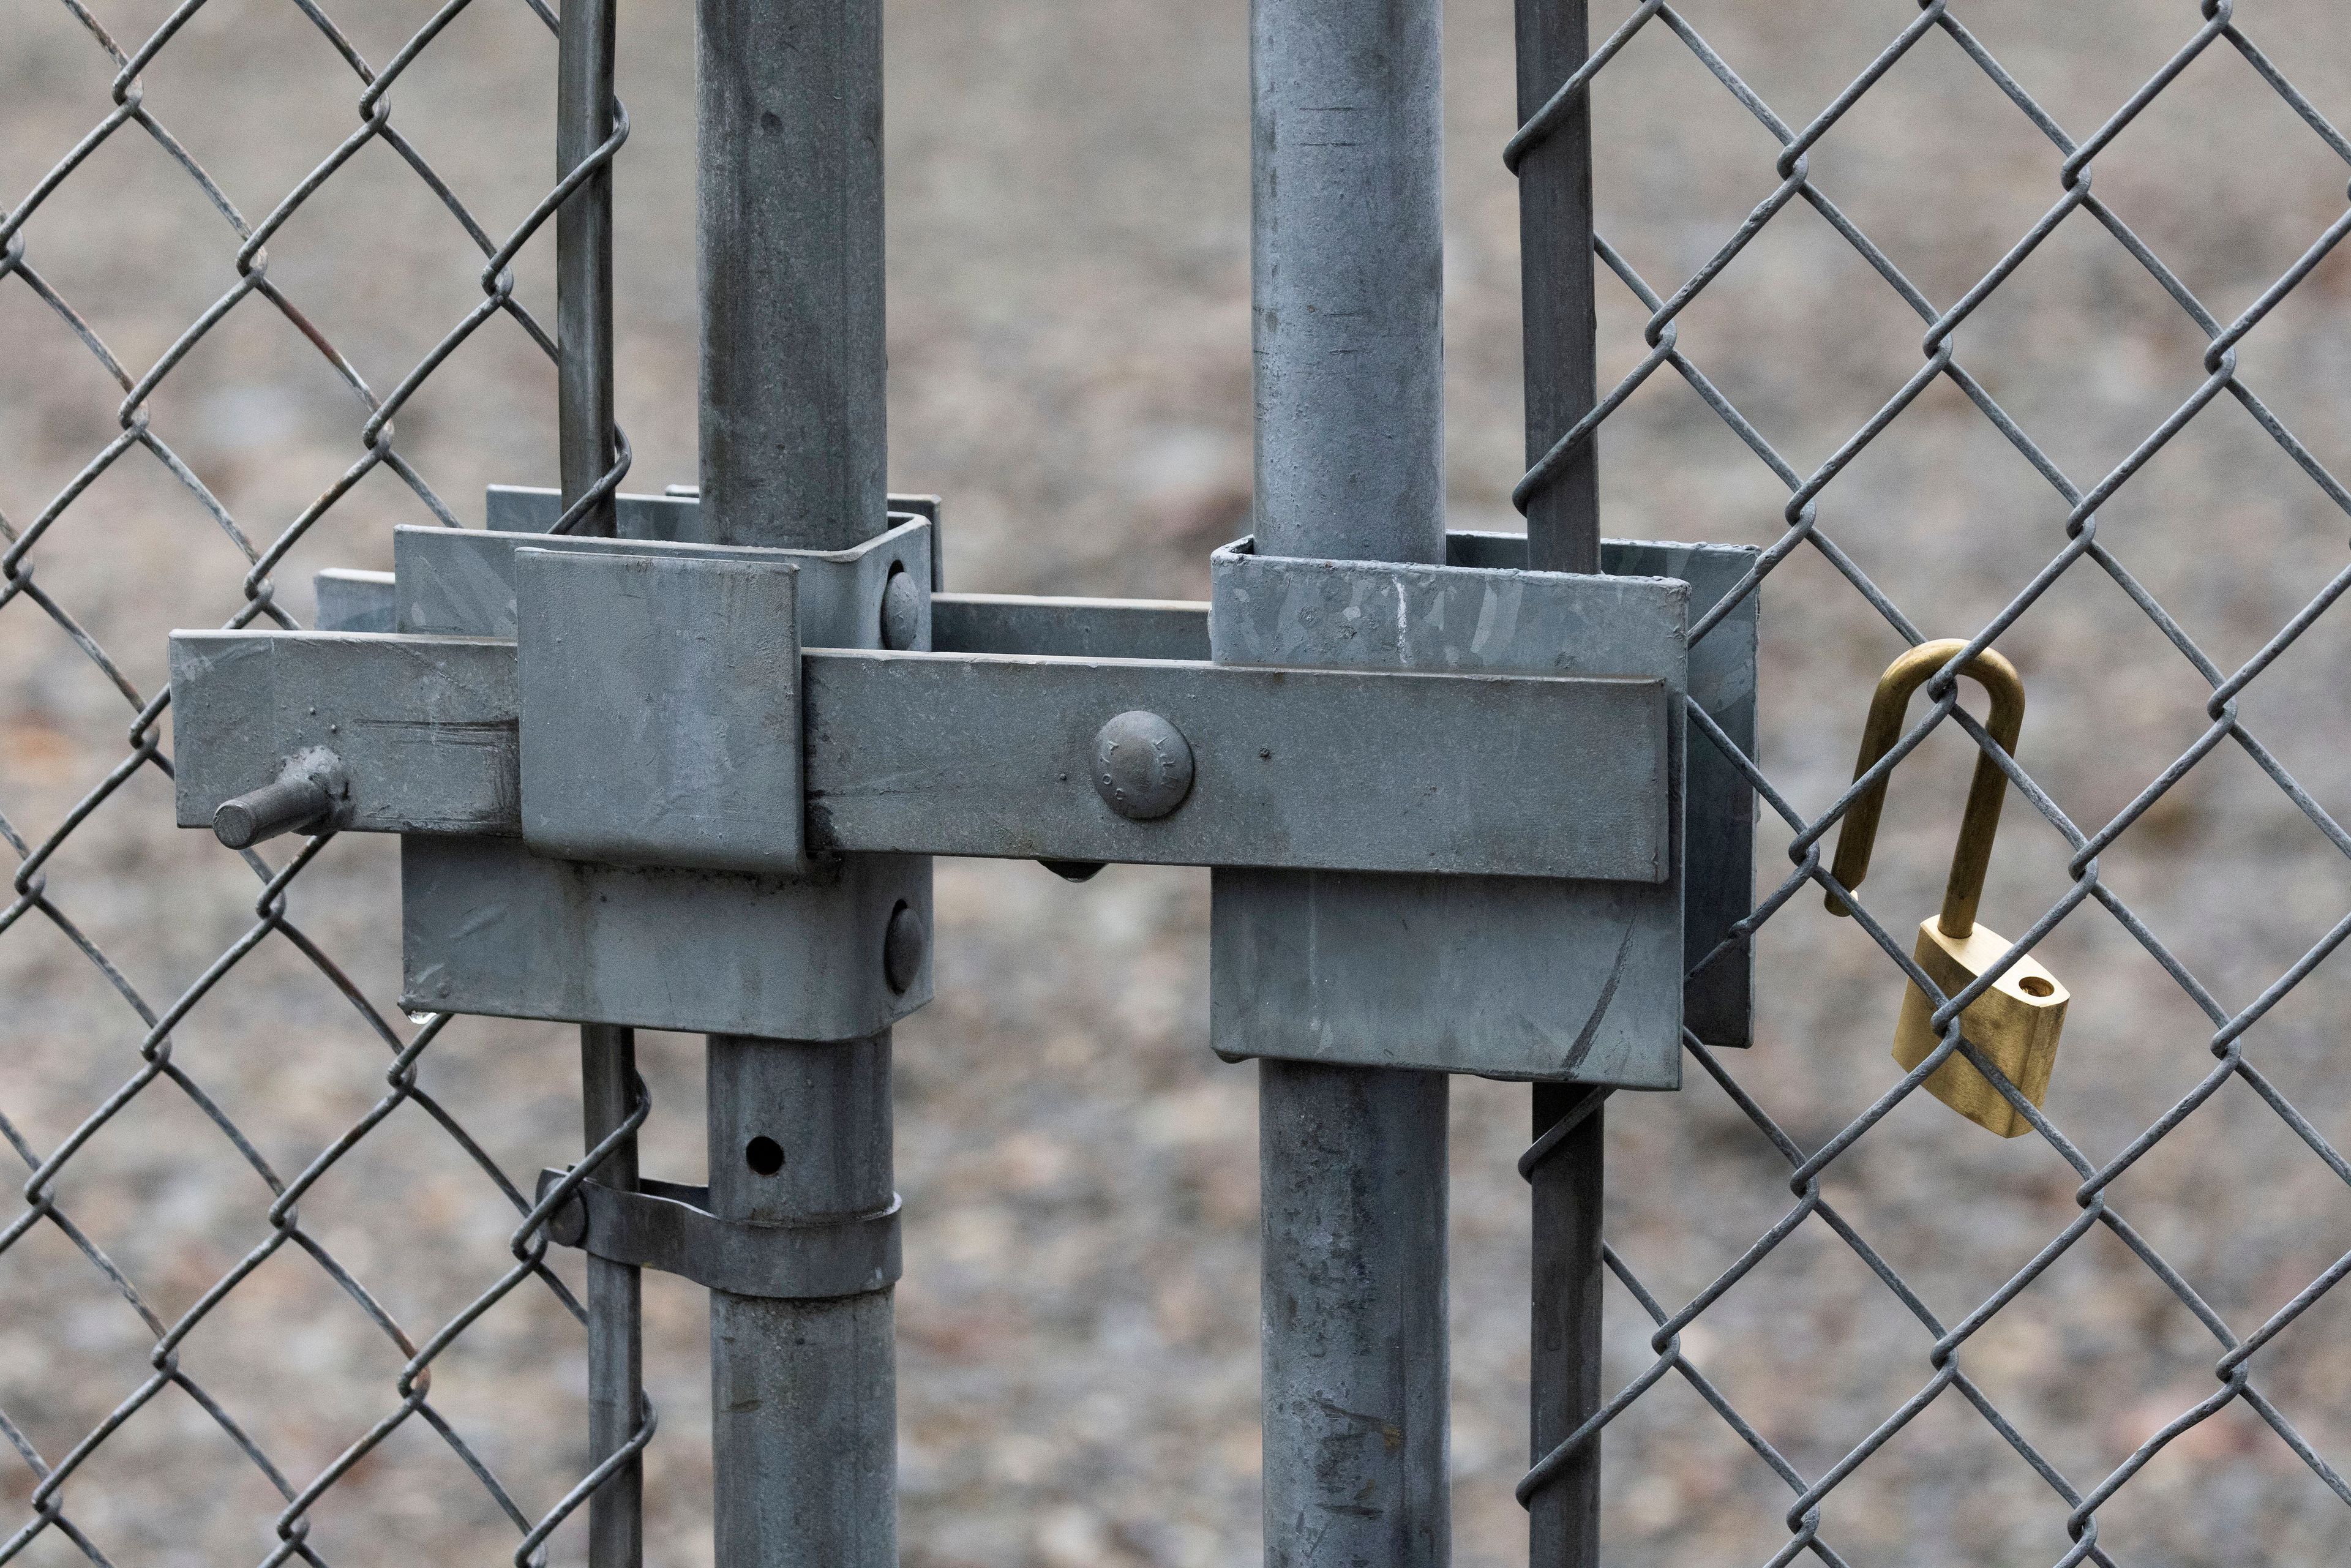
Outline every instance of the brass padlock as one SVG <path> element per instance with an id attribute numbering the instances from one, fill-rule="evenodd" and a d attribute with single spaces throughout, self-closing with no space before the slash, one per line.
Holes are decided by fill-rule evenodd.
<path id="1" fill-rule="evenodd" d="M 2008 781 L 1989 753 L 1978 758 L 1940 915 L 1921 924 L 1914 957 L 1948 998 L 1975 982 L 2011 946 L 2008 939 L 1975 923 Z M 2044 1103 L 2070 994 L 2044 967 L 2024 955 L 1960 1014 L 1961 1030 L 2036 1108 Z M 1886 668 L 1874 695 L 1855 772 L 1858 779 L 1900 739 L 1910 696 L 1967 645 L 1957 639 L 1913 647 Z M 1924 1082 L 1927 1090 L 1970 1121 L 2011 1138 L 2031 1124 L 1963 1054 L 1954 1053 Z M 2017 749 L 2026 700 L 2021 677 L 2007 658 L 1986 649 L 1960 671 L 1983 687 L 1991 703 L 1984 729 L 2012 757 Z M 1886 780 L 1882 779 L 1855 800 L 1843 822 L 1832 875 L 1847 890 L 1857 889 L 1866 873 L 1885 800 Z M 1907 987 L 1892 1055 L 1906 1071 L 1917 1068 L 1941 1042 L 1928 1022 L 1936 1006 L 1914 981 Z M 1851 915 L 1842 900 L 1832 893 L 1826 901 L 1833 915 Z"/>

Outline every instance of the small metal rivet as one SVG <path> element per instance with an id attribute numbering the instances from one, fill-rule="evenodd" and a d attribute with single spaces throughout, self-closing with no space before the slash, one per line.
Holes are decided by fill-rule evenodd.
<path id="1" fill-rule="evenodd" d="M 883 957 L 885 980 L 894 993 L 904 994 L 919 976 L 926 952 L 927 934 L 922 918 L 907 903 L 900 902 L 892 914 L 885 933 Z"/>
<path id="2" fill-rule="evenodd" d="M 913 648 L 919 642 L 923 610 L 922 595 L 912 576 L 901 566 L 893 567 L 886 581 L 882 599 L 880 620 L 880 638 L 884 650 L 902 651 Z"/>
<path id="3" fill-rule="evenodd" d="M 549 1216 L 549 1238 L 559 1245 L 577 1248 L 586 1239 L 588 1216 L 583 1195 L 576 1188 L 566 1201 Z"/>
<path id="4" fill-rule="evenodd" d="M 1149 821 L 1165 817 L 1184 803 L 1194 780 L 1194 758 L 1187 740 L 1167 718 L 1148 711 L 1132 710 L 1116 716 L 1102 726 L 1095 738 L 1092 779 L 1098 793 L 1116 812 L 1133 821 Z"/>

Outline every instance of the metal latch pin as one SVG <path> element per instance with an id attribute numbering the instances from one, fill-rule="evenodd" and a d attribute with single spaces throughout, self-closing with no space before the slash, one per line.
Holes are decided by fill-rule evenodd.
<path id="1" fill-rule="evenodd" d="M 214 814 L 211 825 L 217 840 L 226 848 L 241 851 L 286 833 L 315 825 L 324 827 L 349 796 L 348 776 L 339 757 L 319 747 L 290 760 L 278 779 L 222 802 Z"/>

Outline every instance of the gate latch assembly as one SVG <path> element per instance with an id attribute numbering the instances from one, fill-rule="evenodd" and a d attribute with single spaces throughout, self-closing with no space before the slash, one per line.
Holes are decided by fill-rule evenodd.
<path id="1" fill-rule="evenodd" d="M 1748 953 L 1729 929 L 1750 911 L 1752 792 L 1713 745 L 1685 745 L 1687 704 L 1740 745 L 1752 744 L 1755 611 L 1752 594 L 1691 652 L 1686 627 L 1746 575 L 1754 552 L 1720 547 L 1610 544 L 1604 576 L 1527 571 L 1522 538 L 1455 534 L 1444 566 L 1265 558 L 1246 539 L 1215 553 L 1208 604 L 941 594 L 935 500 L 893 497 L 892 528 L 852 550 L 813 551 L 695 544 L 693 497 L 622 497 L 622 539 L 552 536 L 552 493 L 497 489 L 487 530 L 400 528 L 392 573 L 322 576 L 323 631 L 179 632 L 171 644 L 179 820 L 241 847 L 279 831 L 338 829 L 402 834 L 406 1007 L 816 1040 L 871 1035 L 929 998 L 930 855 L 1212 866 L 1212 1043 L 1219 1052 L 1659 1088 L 1677 1083 L 1685 1009 L 1710 1043 L 1746 1044 Z"/>

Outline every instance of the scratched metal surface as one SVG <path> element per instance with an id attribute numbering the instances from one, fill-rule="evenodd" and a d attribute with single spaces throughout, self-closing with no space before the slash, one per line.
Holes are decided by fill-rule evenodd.
<path id="1" fill-rule="evenodd" d="M 2339 1532 L 2340 1484 L 2283 1439 L 2260 1395 L 2324 1462 L 2341 1463 L 2351 1391 L 2334 1272 L 2351 1231 L 2334 956 L 2350 904 L 2340 670 L 2344 258 L 2325 253 L 2224 351 L 2213 340 L 2267 298 L 2342 218 L 2351 73 L 2333 6 L 2299 0 L 1744 0 L 1652 12 L 1599 77 L 1599 215 L 1622 267 L 1665 302 L 1706 272 L 1762 202 L 1750 241 L 1649 340 L 1656 311 L 1614 271 L 1602 277 L 1603 386 L 1656 357 L 1600 433 L 1606 531 L 1774 547 L 1807 491 L 1813 528 L 1766 584 L 1758 762 L 1803 821 L 1838 800 L 1865 687 L 1905 641 L 1856 571 L 1927 635 L 1971 635 L 2062 552 L 2078 556 L 2001 635 L 2032 694 L 2020 764 L 2086 836 L 2171 779 L 2098 855 L 2095 890 L 2045 811 L 2011 801 L 1985 916 L 2019 935 L 2079 896 L 2036 949 L 2075 996 L 2049 1113 L 2094 1174 L 2210 1088 L 2141 1157 L 2099 1183 L 2043 1137 L 2000 1145 L 1912 1094 L 1823 1168 L 1812 1192 L 1799 1162 L 1899 1082 L 1886 1056 L 1902 979 L 1853 924 L 1793 897 L 1759 930 L 1753 1051 L 1612 1110 L 1610 1235 L 1669 1315 L 1804 1211 L 1677 1343 L 1806 1488 L 1832 1476 L 1814 1540 L 1853 1563 L 2057 1563 L 2086 1540 L 2115 1562 L 2327 1561 Z M 464 521 L 489 482 L 553 484 L 554 376 L 501 300 L 380 427 L 351 377 L 391 401 L 489 298 L 488 256 L 552 182 L 553 45 L 523 2 L 474 0 L 371 103 L 361 74 L 301 8 L 209 0 L 113 84 L 172 9 L 20 0 L 0 15 L 0 803 L 23 860 L 0 956 L 0 1103 L 36 1200 L 0 1221 L 0 1404 L 32 1462 L 0 1454 L 5 1525 L 30 1562 L 260 1561 L 299 1528 L 326 1561 L 504 1561 L 581 1472 L 580 1338 L 535 1275 L 447 1343 L 423 1397 L 498 1479 L 510 1512 L 402 1382 L 413 1354 L 515 1269 L 518 1210 L 475 1150 L 526 1190 L 577 1152 L 574 1042 L 518 1024 L 405 1019 L 396 992 L 396 870 L 389 843 L 336 839 L 287 885 L 171 824 L 162 633 L 271 608 L 304 621 L 315 567 L 390 565 L 390 528 Z M 1258 1542 L 1252 1078 L 1206 1054 L 1206 880 L 1194 873 L 1106 872 L 1083 888 L 1026 866 L 941 868 L 938 1001 L 900 1030 L 904 1543 L 913 1563 L 1207 1564 L 1253 1562 Z M 1207 550 L 1245 530 L 1249 436 L 1245 15 L 1239 3 L 903 5 L 890 18 L 894 485 L 950 497 L 948 581 L 964 590 L 1202 596 Z M 1519 477 L 1513 130 L 1506 7 L 1451 6 L 1447 388 L 1454 527 L 1507 528 Z M 1456 1561 L 1511 1562 L 1524 1516 L 1510 1494 L 1524 1465 L 1524 1089 L 1466 1082 L 1455 1096 Z M 623 7 L 620 412 L 637 452 L 632 488 L 694 475 L 691 116 L 684 16 Z M 1605 1437 L 1611 1559 L 1629 1564 L 1771 1562 L 1800 1500 L 1672 1365 Z M 647 1456 L 654 1561 L 707 1561 L 703 1312 L 695 1291 L 647 1288 L 652 1385 L 664 1424 Z M 1970 743 L 1947 720 L 1897 783 L 1866 904 L 1898 931 L 1937 897 Z M 647 1041 L 649 1175 L 700 1173 L 700 1048 Z M 329 13 L 379 73 L 434 9 L 403 0 Z M 360 144 L 267 233 L 266 262 L 145 122 L 167 128 L 254 231 L 348 141 Z M 1611 1286 L 1609 1370 L 1625 1388 L 1658 1364 L 1635 1297 Z M 1922 1320 L 1968 1321 L 2044 1249 L 2075 1236 L 1951 1356 Z M 1950 338 L 1937 324 L 2061 204 L 2048 233 Z M 544 239 L 514 256 L 515 300 L 543 311 L 552 276 Z M 2125 1476 L 2088 1519 L 2018 1451 L 2021 1437 L 2080 1495 Z M 2157 433 L 2171 433 L 2102 498 L 2093 542 L 2072 515 Z M 1802 155 L 1785 144 L 1911 38 Z M 1811 201 L 1818 193 L 1912 283 L 1914 299 Z M 256 1155 L 281 1181 L 337 1156 L 298 1203 L 279 1206 Z M 1766 834 L 1758 885 L 1785 878 L 1793 829 Z M 2214 691 L 2299 625 L 2218 718 Z M 1823 1204 L 1915 1292 L 1907 1299 L 1828 1225 Z M 1941 1391 L 1849 1470 L 1838 1467 L 1924 1391 Z M 1976 378 L 2040 457 L 1988 418 L 1954 368 Z M 2094 155 L 2073 157 L 2192 50 Z"/>

